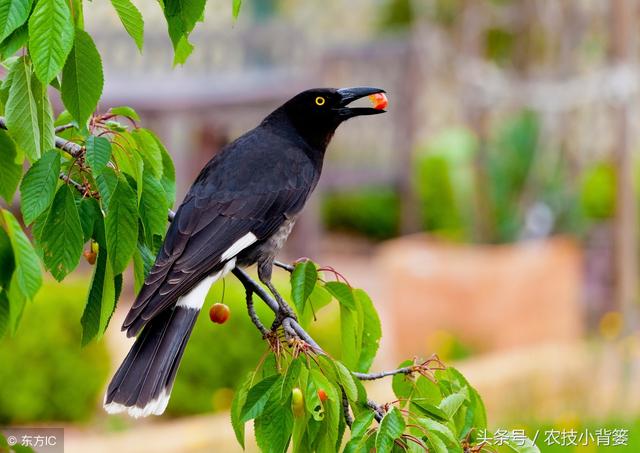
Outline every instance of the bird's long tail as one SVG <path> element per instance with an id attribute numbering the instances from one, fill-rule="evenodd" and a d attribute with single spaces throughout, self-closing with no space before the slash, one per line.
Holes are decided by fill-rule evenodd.
<path id="1" fill-rule="evenodd" d="M 138 337 L 131 349 L 109 384 L 104 403 L 105 410 L 110 413 L 126 412 L 133 417 L 144 417 L 152 414 L 159 415 L 163 413 L 168 403 L 175 376 L 186 345 L 200 310 L 192 307 L 177 306 L 166 310 L 151 320 Z"/>

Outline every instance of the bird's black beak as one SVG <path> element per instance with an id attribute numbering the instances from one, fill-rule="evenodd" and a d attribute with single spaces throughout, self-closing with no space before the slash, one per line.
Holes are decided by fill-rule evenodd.
<path id="1" fill-rule="evenodd" d="M 356 116 L 377 114 L 385 112 L 386 102 L 385 90 L 379 88 L 369 87 L 352 87 L 338 89 L 337 92 L 341 97 L 340 106 L 337 110 L 340 118 L 345 119 L 351 118 Z M 358 99 L 360 99 L 366 96 L 379 95 L 383 103 L 381 104 L 377 104 L 373 107 L 348 107 L 348 104 Z"/>

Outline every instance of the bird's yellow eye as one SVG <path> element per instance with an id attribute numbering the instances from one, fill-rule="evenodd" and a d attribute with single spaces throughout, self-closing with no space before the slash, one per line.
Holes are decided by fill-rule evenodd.
<path id="1" fill-rule="evenodd" d="M 326 101 L 324 97 L 319 97 L 321 96 L 317 97 L 316 96 L 315 103 L 319 106 L 320 106 L 324 105 Z"/>

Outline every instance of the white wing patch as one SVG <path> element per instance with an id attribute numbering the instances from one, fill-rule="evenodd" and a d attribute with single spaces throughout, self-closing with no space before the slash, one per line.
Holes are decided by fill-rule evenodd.
<path id="1" fill-rule="evenodd" d="M 243 250 L 251 245 L 257 241 L 257 237 L 253 233 L 249 232 L 232 244 L 221 256 L 221 260 L 224 261 L 230 259 L 234 257 Z"/>
<path id="2" fill-rule="evenodd" d="M 185 295 L 179 298 L 176 307 L 188 308 L 193 309 L 200 310 L 211 287 L 215 282 L 224 276 L 235 267 L 236 259 L 235 257 L 227 262 L 222 270 L 203 279 L 198 285 Z"/>

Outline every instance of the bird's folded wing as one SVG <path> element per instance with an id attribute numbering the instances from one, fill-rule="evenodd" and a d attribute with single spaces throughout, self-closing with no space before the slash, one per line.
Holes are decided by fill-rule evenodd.
<path id="1" fill-rule="evenodd" d="M 177 302 L 178 298 L 186 294 L 206 277 L 220 270 L 226 262 L 252 243 L 268 237 L 281 225 L 288 213 L 299 211 L 310 189 L 309 184 L 302 184 L 297 187 L 288 186 L 281 190 L 257 194 L 240 195 L 236 198 L 223 201 L 193 196 L 187 198 L 178 211 L 168 231 L 163 245 L 123 325 L 129 336 L 135 335 L 147 322 L 163 310 Z"/>

